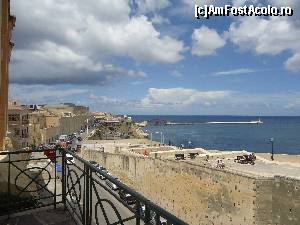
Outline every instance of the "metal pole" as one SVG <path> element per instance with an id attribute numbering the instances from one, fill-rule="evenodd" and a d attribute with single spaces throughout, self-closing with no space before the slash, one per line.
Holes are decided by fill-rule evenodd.
<path id="1" fill-rule="evenodd" d="M 84 167 L 85 188 L 84 193 L 85 197 L 84 198 L 84 225 L 90 225 L 90 213 L 91 215 L 90 209 L 90 205 L 91 195 L 90 191 L 91 185 L 91 171 L 88 165 L 85 164 Z"/>
<path id="2" fill-rule="evenodd" d="M 88 128 L 89 130 L 88 125 L 88 121 L 90 120 L 87 119 L 86 132 L 87 136 L 88 134 Z"/>
<path id="3" fill-rule="evenodd" d="M 274 159 L 274 152 L 273 145 L 273 141 L 271 141 L 272 150 L 271 157 L 272 162 Z"/>
<path id="4" fill-rule="evenodd" d="M 55 157 L 54 161 L 55 160 L 54 164 L 56 165 L 54 165 L 55 169 L 54 167 L 55 171 L 55 176 L 54 174 L 55 178 L 55 182 L 54 187 L 55 185 L 54 190 L 54 209 L 56 209 L 56 204 L 57 198 L 56 200 L 57 191 L 56 193 L 57 181 L 57 170 L 56 172 L 57 168 L 57 147 L 55 150 Z"/>
<path id="5" fill-rule="evenodd" d="M 10 188 L 11 184 L 10 185 L 11 180 L 10 182 L 11 176 L 10 174 L 11 170 L 10 172 L 11 166 L 11 156 L 9 153 L 8 157 L 9 155 L 8 170 L 8 191 L 7 189 L 9 197 L 11 197 L 11 186 Z M 11 210 L 11 202 L 9 202 L 8 205 L 9 205 L 8 208 L 8 218 L 10 218 Z"/>
<path id="6" fill-rule="evenodd" d="M 62 179 L 61 177 L 62 181 L 62 202 L 64 206 L 65 210 L 66 208 L 66 161 L 65 157 L 66 157 L 65 149 L 62 149 Z"/>
<path id="7" fill-rule="evenodd" d="M 136 219 L 136 225 L 140 225 L 141 218 L 140 220 L 141 212 L 141 205 L 139 201 L 136 201 L 136 212 L 135 212 L 137 216 Z"/>

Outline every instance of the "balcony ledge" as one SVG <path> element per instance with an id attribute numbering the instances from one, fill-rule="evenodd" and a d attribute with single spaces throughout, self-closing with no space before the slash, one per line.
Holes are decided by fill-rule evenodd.
<path id="1" fill-rule="evenodd" d="M 76 224 L 72 219 L 70 216 L 68 211 L 63 209 L 63 207 L 60 207 L 54 210 L 52 206 L 48 208 L 42 208 L 40 209 L 27 211 L 22 213 L 18 213 L 14 214 L 9 217 L 5 216 L 0 217 L 0 224 L 17 225 L 70 225 L 74 225 Z"/>

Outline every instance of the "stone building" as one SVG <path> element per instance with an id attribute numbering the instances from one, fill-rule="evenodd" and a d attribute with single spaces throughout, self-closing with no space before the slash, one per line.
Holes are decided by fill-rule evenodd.
<path id="1" fill-rule="evenodd" d="M 65 134 L 71 134 L 79 131 L 86 126 L 87 119 L 90 119 L 90 122 L 93 122 L 92 117 L 88 111 L 88 107 L 82 106 L 78 106 L 74 104 L 69 103 L 65 104 L 53 105 L 49 105 L 43 106 L 39 108 L 35 107 L 28 107 L 32 110 L 29 114 L 29 135 L 28 144 L 36 146 L 41 144 L 53 142 L 53 141 L 57 140 L 60 135 Z"/>
<path id="2" fill-rule="evenodd" d="M 12 142 L 13 148 L 17 150 L 27 147 L 28 147 L 29 129 L 29 112 L 30 112 L 28 108 L 21 105 L 14 101 L 9 103 L 8 108 L 8 126 L 9 136 Z"/>
<path id="3" fill-rule="evenodd" d="M 0 18 L 1 40 L 0 45 L 1 51 L 1 55 L 0 86 L 0 150 L 4 150 L 5 140 L 7 129 L 7 122 L 8 116 L 7 112 L 8 106 L 8 93 L 9 73 L 8 75 L 9 69 L 9 65 L 12 47 L 13 47 L 13 43 L 11 41 L 11 32 L 15 24 L 16 18 L 10 14 L 10 0 L 0 0 L 0 8 L 1 14 Z"/>
<path id="4" fill-rule="evenodd" d="M 62 103 L 64 104 L 52 105 L 45 105 L 43 108 L 50 112 L 54 113 L 59 116 L 69 117 L 75 115 L 80 115 L 89 113 L 89 107 L 85 106 L 76 105 L 72 103 Z"/>

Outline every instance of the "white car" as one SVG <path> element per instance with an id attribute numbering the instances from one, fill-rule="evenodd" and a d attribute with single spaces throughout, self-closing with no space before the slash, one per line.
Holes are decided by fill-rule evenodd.
<path id="1" fill-rule="evenodd" d="M 106 183 L 111 189 L 115 191 L 118 190 L 118 186 L 112 182 L 110 180 L 106 179 Z M 116 177 L 112 177 L 115 178 L 116 180 L 119 178 Z M 110 175 L 109 172 L 108 174 Z"/>
<path id="2" fill-rule="evenodd" d="M 71 165 L 74 164 L 75 164 L 75 160 L 73 156 L 72 155 L 67 153 L 66 156 L 67 164 Z"/>

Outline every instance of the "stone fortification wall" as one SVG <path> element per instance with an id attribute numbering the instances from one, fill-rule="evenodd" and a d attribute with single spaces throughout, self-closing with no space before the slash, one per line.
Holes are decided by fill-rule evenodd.
<path id="1" fill-rule="evenodd" d="M 215 169 L 186 162 L 182 162 L 171 160 L 155 159 L 150 157 L 145 157 L 135 154 L 122 154 L 104 153 L 88 150 L 83 153 L 84 158 L 90 160 L 96 160 L 124 182 L 156 203 L 190 224 L 203 224 L 233 225 L 256 224 L 263 225 L 276 224 L 280 225 L 289 224 L 295 225 L 300 223 L 300 181 L 278 176 L 271 178 L 256 177 L 229 171 Z"/>
<path id="2" fill-rule="evenodd" d="M 123 181 L 169 211 L 191 224 L 243 224 L 252 222 L 255 212 L 253 208 L 253 202 L 255 202 L 255 179 L 247 176 L 237 176 L 234 174 L 218 170 L 214 170 L 196 165 L 168 160 L 162 160 L 132 155 L 125 155 L 106 153 L 100 153 L 93 151 L 85 151 L 84 158 L 89 159 L 93 159 L 104 165 Z"/>
<path id="3" fill-rule="evenodd" d="M 60 120 L 60 134 L 70 134 L 76 132 L 82 128 L 84 128 L 86 123 L 86 120 L 90 118 L 90 116 L 88 115 L 76 115 L 78 116 L 70 117 L 62 117 Z"/>
<path id="4" fill-rule="evenodd" d="M 256 199 L 254 203 L 254 209 L 255 211 L 254 216 L 256 224 L 263 224 L 286 225 L 295 225 L 300 224 L 300 181 L 298 180 L 280 176 L 274 176 L 274 178 L 268 179 L 261 179 L 256 181 L 255 191 Z"/>

